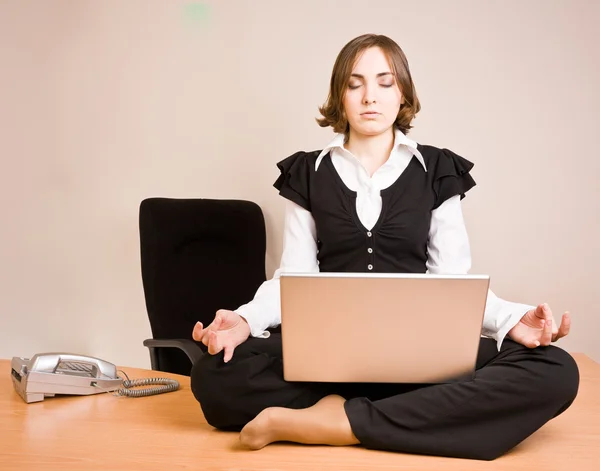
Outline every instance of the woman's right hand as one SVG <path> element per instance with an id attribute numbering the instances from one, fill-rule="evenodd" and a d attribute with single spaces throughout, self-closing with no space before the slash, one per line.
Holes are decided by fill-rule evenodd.
<path id="1" fill-rule="evenodd" d="M 235 348 L 250 337 L 250 328 L 245 319 L 232 311 L 221 309 L 216 314 L 214 321 L 205 328 L 201 322 L 197 322 L 193 329 L 192 338 L 196 341 L 201 342 L 208 347 L 208 353 L 214 355 L 224 350 L 224 362 L 226 363 L 232 358 Z"/>

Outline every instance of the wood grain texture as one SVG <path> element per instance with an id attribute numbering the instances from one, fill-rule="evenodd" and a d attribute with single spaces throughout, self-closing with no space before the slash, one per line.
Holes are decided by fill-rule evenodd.
<path id="1" fill-rule="evenodd" d="M 218 432 L 207 424 L 189 386 L 189 378 L 141 369 L 123 368 L 131 378 L 163 376 L 179 379 L 182 387 L 178 392 L 143 398 L 118 398 L 108 394 L 90 396 L 49 398 L 40 403 L 27 404 L 14 392 L 10 377 L 10 361 L 0 359 L 0 469 L 4 471 L 29 471 L 112 470 L 116 471 L 211 470 L 279 470 L 302 471 L 327 470 L 478 470 L 529 471 L 536 469 L 547 471 L 579 470 L 600 470 L 600 366 L 583 354 L 573 354 L 582 373 L 579 396 L 568 411 L 548 424 L 505 456 L 491 462 L 486 462 L 372 451 L 356 447 L 307 446 L 288 444 L 273 444 L 260 451 L 246 451 L 238 445 L 238 433 Z"/>

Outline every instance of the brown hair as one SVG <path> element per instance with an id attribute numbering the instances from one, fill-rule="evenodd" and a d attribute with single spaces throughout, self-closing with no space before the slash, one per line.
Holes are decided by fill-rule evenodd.
<path id="1" fill-rule="evenodd" d="M 344 46 L 338 55 L 334 65 L 331 77 L 329 94 L 326 102 L 323 106 L 319 107 L 319 111 L 323 117 L 316 120 L 321 127 L 331 126 L 336 133 L 344 133 L 347 137 L 349 130 L 349 124 L 344 112 L 343 101 L 353 67 L 359 55 L 365 50 L 372 47 L 379 47 L 387 57 L 400 89 L 404 98 L 404 102 L 401 106 L 394 125 L 406 135 L 412 127 L 410 123 L 421 108 L 410 72 L 408 62 L 404 53 L 396 42 L 384 35 L 366 34 L 352 40 Z"/>

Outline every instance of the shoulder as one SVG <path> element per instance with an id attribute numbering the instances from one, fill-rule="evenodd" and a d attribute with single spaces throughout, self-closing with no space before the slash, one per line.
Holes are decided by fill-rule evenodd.
<path id="1" fill-rule="evenodd" d="M 315 150 L 313 151 L 298 151 L 290 155 L 277 163 L 277 167 L 283 172 L 286 172 L 292 170 L 308 169 L 312 166 L 313 170 L 317 159 L 321 152 L 320 150 Z"/>
<path id="2" fill-rule="evenodd" d="M 419 149 L 427 165 L 428 172 L 431 176 L 432 188 L 435 194 L 435 201 L 432 209 L 436 209 L 445 201 L 456 195 L 460 195 L 461 199 L 464 198 L 466 193 L 477 184 L 470 174 L 470 172 L 475 164 L 451 150 L 446 148 L 440 148 L 428 145 L 419 145 Z"/>
<path id="3" fill-rule="evenodd" d="M 425 145 L 419 144 L 418 149 L 421 153 L 428 169 L 431 169 L 435 175 L 439 176 L 448 175 L 462 175 L 471 171 L 474 166 L 474 163 L 451 150 L 446 148 L 441 148 L 430 145 Z"/>
<path id="4" fill-rule="evenodd" d="M 418 150 L 420 151 L 424 158 L 432 160 L 440 160 L 444 161 L 461 159 L 466 160 L 466 159 L 457 153 L 450 149 L 446 148 L 442 148 L 431 145 L 418 144 Z"/>
<path id="5" fill-rule="evenodd" d="M 281 173 L 275 182 L 274 187 L 279 190 L 280 195 L 306 209 L 311 211 L 310 198 L 311 173 L 315 171 L 315 163 L 321 151 L 299 151 L 276 163 Z"/>

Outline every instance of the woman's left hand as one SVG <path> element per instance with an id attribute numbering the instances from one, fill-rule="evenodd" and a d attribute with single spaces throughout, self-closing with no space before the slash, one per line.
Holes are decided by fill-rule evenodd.
<path id="1" fill-rule="evenodd" d="M 507 333 L 511 339 L 529 348 L 535 348 L 539 346 L 546 346 L 567 335 L 570 330 L 571 320 L 569 312 L 565 312 L 562 317 L 560 326 L 557 326 L 553 318 L 550 308 L 547 304 L 540 304 L 536 308 L 529 311 L 522 317 L 518 324 Z"/>

